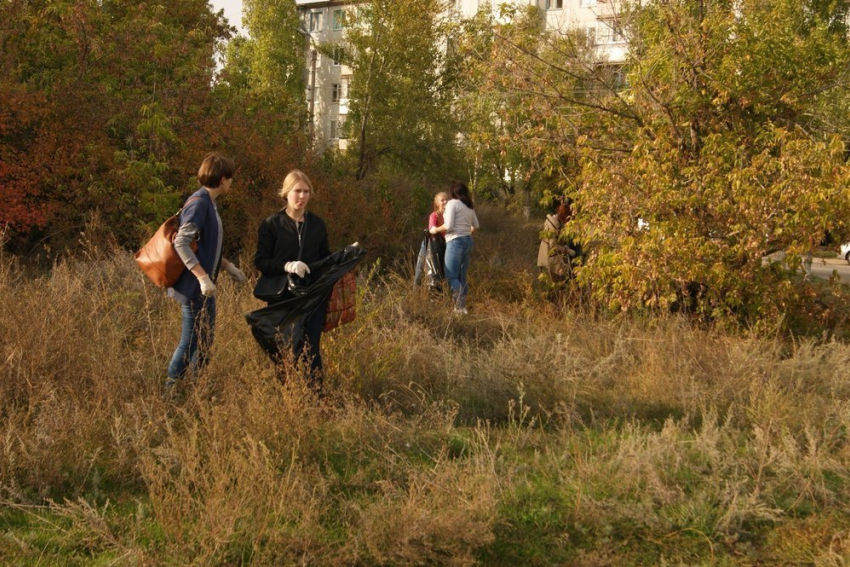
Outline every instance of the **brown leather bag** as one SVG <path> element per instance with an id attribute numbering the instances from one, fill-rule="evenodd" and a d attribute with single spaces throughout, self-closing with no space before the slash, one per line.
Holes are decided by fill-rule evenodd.
<path id="1" fill-rule="evenodd" d="M 179 217 L 182 207 L 176 214 L 165 221 L 151 238 L 135 255 L 136 262 L 146 276 L 156 285 L 161 288 L 168 288 L 174 285 L 185 269 L 185 265 L 174 248 L 173 242 L 179 229 Z M 193 241 L 191 246 L 193 251 L 197 252 L 197 242 Z M 198 197 L 186 201 L 185 205 Z"/>

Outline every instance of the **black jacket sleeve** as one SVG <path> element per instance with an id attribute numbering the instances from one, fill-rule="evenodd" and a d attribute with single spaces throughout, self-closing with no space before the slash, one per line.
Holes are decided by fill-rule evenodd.
<path id="1" fill-rule="evenodd" d="M 284 266 L 275 255 L 276 242 L 278 237 L 277 233 L 277 229 L 274 225 L 273 216 L 264 220 L 259 226 L 258 233 L 257 249 L 254 256 L 254 265 L 263 275 L 278 275 L 284 273 Z"/>
<path id="2" fill-rule="evenodd" d="M 329 246 L 328 233 L 323 221 L 322 220 L 323 236 L 321 241 L 319 251 L 320 249 L 319 255 L 320 259 L 324 259 L 331 254 Z"/>

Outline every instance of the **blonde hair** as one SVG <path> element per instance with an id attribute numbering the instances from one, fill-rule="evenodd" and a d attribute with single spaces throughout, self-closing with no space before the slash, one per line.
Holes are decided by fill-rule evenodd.
<path id="1" fill-rule="evenodd" d="M 283 181 L 282 186 L 278 194 L 281 198 L 286 199 L 288 194 L 298 182 L 304 182 L 310 188 L 311 195 L 315 194 L 312 184 L 306 174 L 299 170 L 295 169 L 290 172 Z"/>
<path id="2" fill-rule="evenodd" d="M 446 197 L 447 202 L 450 198 L 448 194 L 449 193 L 444 192 L 439 192 L 435 195 L 434 200 L 434 212 L 439 212 L 439 210 L 438 199 L 442 196 Z"/>

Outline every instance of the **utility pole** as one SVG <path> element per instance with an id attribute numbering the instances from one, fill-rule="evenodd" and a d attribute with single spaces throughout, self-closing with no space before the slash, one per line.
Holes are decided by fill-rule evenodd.
<path id="1" fill-rule="evenodd" d="M 311 70 L 310 93 L 309 120 L 309 140 L 312 146 L 315 133 L 315 120 L 314 122 L 315 112 L 316 83 L 317 51 L 315 47 L 311 45 Z"/>
<path id="2" fill-rule="evenodd" d="M 309 141 L 312 146 L 315 138 L 315 109 L 316 87 L 316 75 L 318 51 L 311 34 L 305 30 L 299 27 L 297 31 L 307 39 L 311 55 L 311 69 L 309 85 L 310 92 L 309 109 L 309 122 L 308 131 Z"/>

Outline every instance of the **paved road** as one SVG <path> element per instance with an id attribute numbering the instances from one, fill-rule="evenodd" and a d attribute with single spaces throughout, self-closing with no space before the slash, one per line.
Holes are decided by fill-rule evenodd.
<path id="1" fill-rule="evenodd" d="M 814 258 L 812 264 L 812 275 L 822 278 L 827 279 L 832 276 L 834 270 L 837 272 L 840 278 L 843 283 L 850 283 L 850 265 L 844 260 L 840 258 L 822 259 Z"/>
<path id="2" fill-rule="evenodd" d="M 826 259 L 818 258 L 813 258 L 811 269 L 812 276 L 824 279 L 829 279 L 836 271 L 842 283 L 850 284 L 850 264 L 842 258 L 830 258 Z M 763 262 L 783 262 L 785 258 L 785 253 L 780 251 L 764 258 Z"/>

